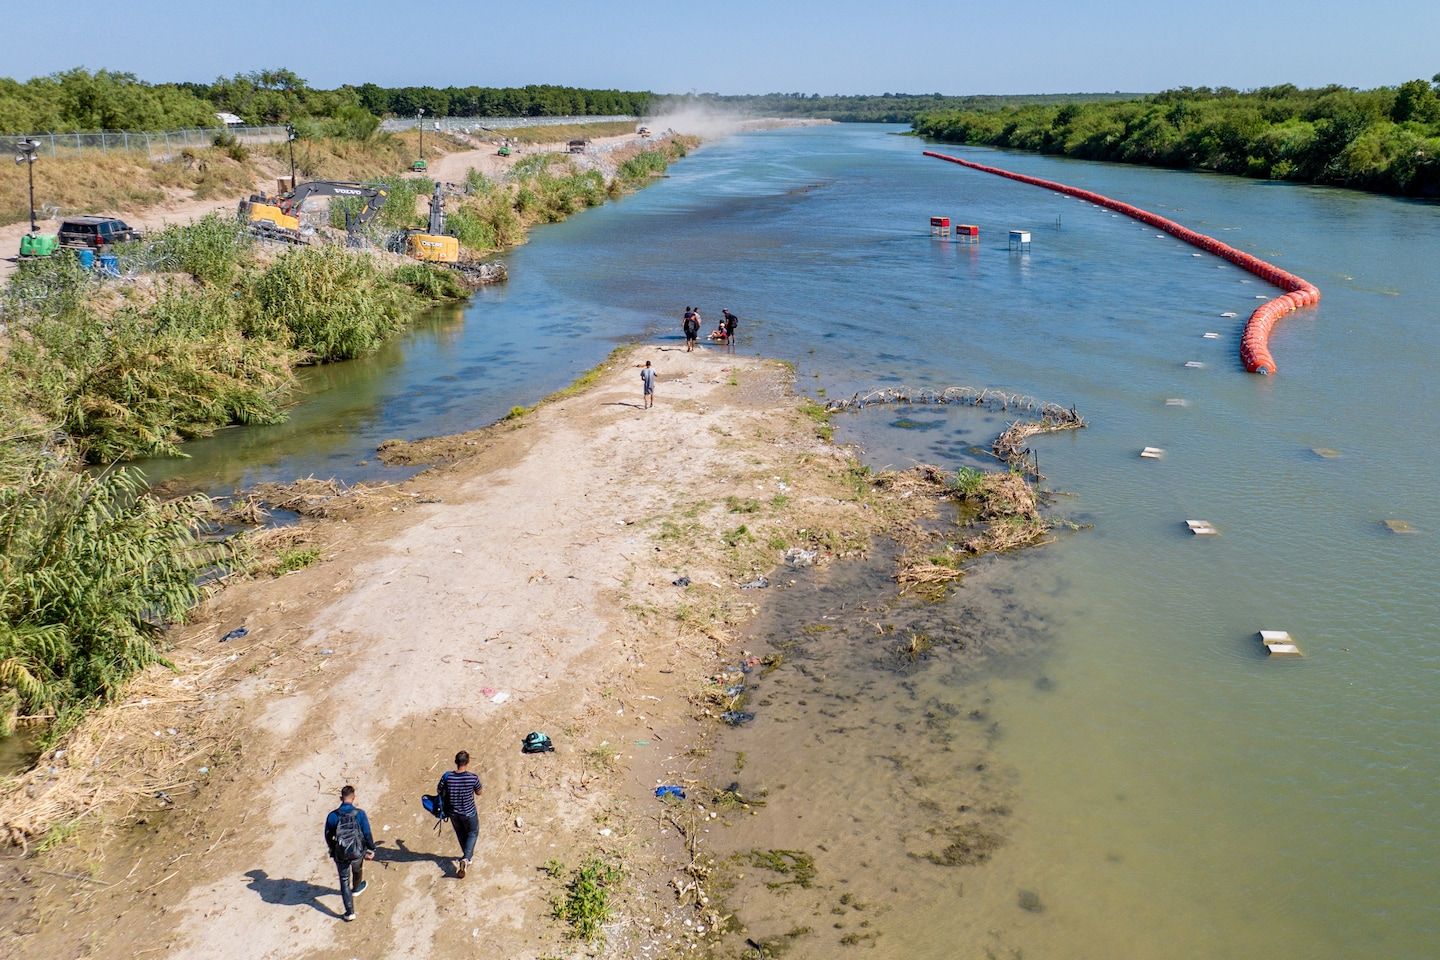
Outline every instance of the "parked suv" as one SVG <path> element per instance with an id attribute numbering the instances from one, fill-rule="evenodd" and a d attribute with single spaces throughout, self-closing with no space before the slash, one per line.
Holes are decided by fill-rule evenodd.
<path id="1" fill-rule="evenodd" d="M 99 248 L 110 244 L 140 239 L 140 234 L 121 220 L 107 217 L 87 216 L 67 219 L 61 222 L 58 234 L 59 242 L 62 246 Z"/>

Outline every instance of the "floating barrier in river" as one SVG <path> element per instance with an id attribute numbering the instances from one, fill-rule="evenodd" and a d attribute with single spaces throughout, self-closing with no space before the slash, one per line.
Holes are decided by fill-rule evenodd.
<path id="1" fill-rule="evenodd" d="M 1240 358 L 1248 371 L 1263 374 L 1274 373 L 1277 367 L 1268 347 L 1268 340 L 1275 324 L 1283 317 L 1298 308 L 1315 305 L 1320 300 L 1320 291 L 1311 283 L 1245 252 L 1153 213 L 1094 192 L 1060 183 L 981 164 L 933 151 L 924 151 L 924 155 L 973 169 L 1051 190 L 1116 211 L 1167 233 L 1238 266 L 1288 292 L 1259 306 L 1249 317 L 1242 337 Z"/>

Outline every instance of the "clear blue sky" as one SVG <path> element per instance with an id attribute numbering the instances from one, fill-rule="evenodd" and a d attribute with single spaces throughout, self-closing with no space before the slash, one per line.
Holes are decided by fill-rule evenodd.
<path id="1" fill-rule="evenodd" d="M 75 66 L 130 71 L 147 80 L 202 80 L 263 67 L 289 67 L 318 87 L 370 81 L 383 85 L 514 85 L 545 83 L 662 91 L 876 93 L 889 91 L 963 93 L 1150 91 L 1181 85 L 1387 85 L 1440 72 L 1440 0 L 1268 0 L 1215 0 L 1181 3 L 1170 0 L 1051 0 L 967 2 L 963 0 L 716 0 L 702 4 L 680 0 L 516 0 L 512 2 L 276 0 L 116 0 L 81 3 L 8 1 L 0 34 L 0 74 L 23 79 Z"/>

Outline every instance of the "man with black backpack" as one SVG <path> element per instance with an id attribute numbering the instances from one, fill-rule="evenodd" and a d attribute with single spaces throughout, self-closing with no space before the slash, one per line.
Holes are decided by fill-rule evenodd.
<path id="1" fill-rule="evenodd" d="M 352 897 L 362 894 L 368 885 L 363 879 L 363 862 L 373 858 L 376 847 L 366 812 L 354 805 L 356 792 L 353 786 L 345 785 L 340 794 L 341 805 L 328 814 L 325 822 L 324 835 L 329 854 L 336 863 L 344 909 L 343 920 L 352 921 L 356 918 Z"/>

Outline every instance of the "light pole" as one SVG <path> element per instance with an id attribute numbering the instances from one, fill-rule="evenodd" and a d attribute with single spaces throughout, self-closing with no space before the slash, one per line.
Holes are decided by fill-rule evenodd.
<path id="1" fill-rule="evenodd" d="M 296 169 L 294 155 L 294 143 L 297 138 L 297 133 L 292 123 L 286 125 L 287 139 L 289 150 L 290 174 L 291 192 L 293 193 L 296 188 Z"/>
<path id="2" fill-rule="evenodd" d="M 33 166 L 38 158 L 39 143 L 35 140 L 23 139 L 17 141 L 15 161 L 18 164 L 26 164 L 28 176 L 30 223 L 30 231 L 33 235 L 38 232 L 34 194 Z"/>
<path id="3" fill-rule="evenodd" d="M 417 126 L 419 130 L 419 160 L 423 163 L 424 159 L 423 144 L 423 137 L 424 129 L 423 122 L 424 108 L 419 108 L 417 115 Z"/>

